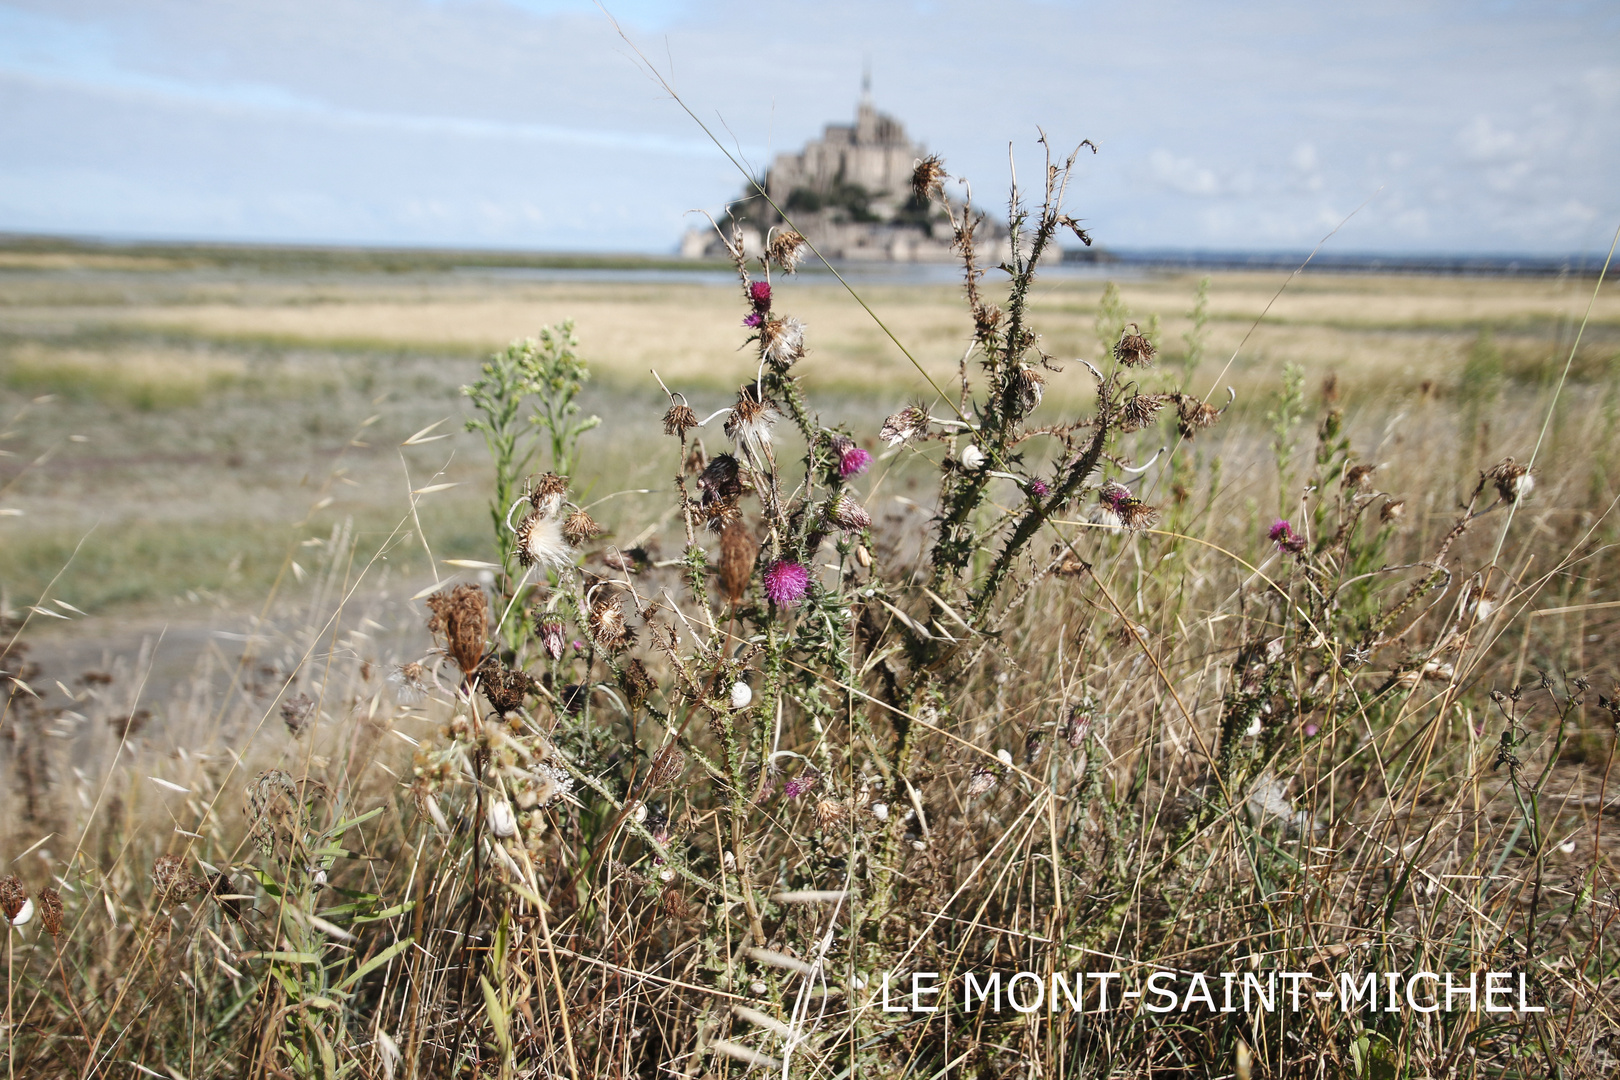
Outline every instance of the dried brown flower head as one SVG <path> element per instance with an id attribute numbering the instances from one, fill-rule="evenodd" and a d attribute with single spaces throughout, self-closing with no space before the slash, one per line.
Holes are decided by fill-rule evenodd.
<path id="1" fill-rule="evenodd" d="M 803 236 L 796 231 L 789 229 L 776 233 L 772 238 L 767 249 L 767 258 L 776 263 L 785 273 L 795 274 L 797 266 L 807 253 L 808 246 Z"/>
<path id="2" fill-rule="evenodd" d="M 12 875 L 0 881 L 0 910 L 4 915 L 7 923 L 12 924 L 19 916 L 28 902 L 28 895 L 25 885 L 19 877 Z"/>
<path id="3" fill-rule="evenodd" d="M 665 745 L 654 758 L 650 767 L 647 782 L 650 790 L 666 786 L 679 780 L 684 772 L 686 764 L 686 755 L 678 744 L 672 742 Z"/>
<path id="4" fill-rule="evenodd" d="M 151 875 L 157 892 L 157 903 L 161 906 L 170 906 L 185 903 L 204 890 L 205 884 L 187 871 L 184 858 L 176 854 L 167 854 L 157 858 Z"/>
<path id="5" fill-rule="evenodd" d="M 1143 394 L 1139 393 L 1132 396 L 1121 409 L 1118 421 L 1118 430 L 1122 433 L 1131 433 L 1144 429 L 1154 422 L 1157 415 L 1169 401 L 1169 396 L 1161 394 Z"/>
<path id="6" fill-rule="evenodd" d="M 246 787 L 246 807 L 252 836 L 268 855 L 277 842 L 292 843 L 301 835 L 305 821 L 305 802 L 298 783 L 287 773 L 276 768 L 258 773 Z"/>
<path id="7" fill-rule="evenodd" d="M 940 156 L 936 154 L 920 159 L 914 168 L 912 179 L 912 188 L 914 197 L 918 203 L 925 203 L 935 195 L 941 193 L 943 182 L 948 176 Z"/>
<path id="8" fill-rule="evenodd" d="M 429 596 L 426 600 L 432 614 L 427 623 L 429 632 L 446 639 L 446 649 L 466 676 L 476 670 L 482 658 L 488 633 L 488 602 L 483 590 L 477 585 L 465 583 Z"/>
<path id="9" fill-rule="evenodd" d="M 623 610 L 617 597 L 609 596 L 592 602 L 588 617 L 588 630 L 598 647 L 609 653 L 618 653 L 631 646 L 635 640 L 635 633 L 627 624 Z"/>
<path id="10" fill-rule="evenodd" d="M 578 547 L 600 535 L 604 531 L 600 525 L 594 521 L 584 509 L 576 509 L 564 521 L 562 527 L 562 535 L 571 546 Z"/>
<path id="11" fill-rule="evenodd" d="M 1406 505 L 1404 500 L 1394 499 L 1385 502 L 1380 512 L 1380 522 L 1389 523 L 1397 521 L 1404 516 Z"/>
<path id="12" fill-rule="evenodd" d="M 534 478 L 530 478 L 529 501 L 536 512 L 546 516 L 555 517 L 560 513 L 569 485 L 568 479 L 551 471 Z"/>
<path id="13" fill-rule="evenodd" d="M 998 331 L 1004 317 L 1004 313 L 1001 308 L 993 304 L 979 304 L 974 306 L 972 313 L 974 321 L 976 338 L 982 343 L 988 342 L 994 338 Z"/>
<path id="14" fill-rule="evenodd" d="M 684 438 L 685 432 L 698 426 L 698 420 L 694 410 L 683 401 L 672 403 L 663 418 L 663 423 L 665 434 Z"/>
<path id="15" fill-rule="evenodd" d="M 639 709 L 654 689 L 655 685 L 642 660 L 638 658 L 632 658 L 621 671 L 619 681 L 632 710 Z"/>
<path id="16" fill-rule="evenodd" d="M 1502 501 L 1509 503 L 1515 503 L 1530 493 L 1536 483 L 1527 466 L 1517 463 L 1513 457 L 1509 456 L 1495 466 L 1486 474 L 1488 479 L 1492 481 Z"/>
<path id="17" fill-rule="evenodd" d="M 294 738 L 300 737 L 310 724 L 314 717 L 316 702 L 306 694 L 300 693 L 283 701 L 279 711 L 288 732 Z"/>
<path id="18" fill-rule="evenodd" d="M 1141 367 L 1152 363 L 1156 355 L 1156 347 L 1143 335 L 1138 330 L 1137 325 L 1133 323 L 1127 331 L 1123 333 L 1119 341 L 1113 348 L 1114 359 L 1129 367 Z"/>
<path id="19" fill-rule="evenodd" d="M 702 499 L 705 507 L 715 502 L 735 502 L 743 492 L 738 459 L 730 454 L 719 454 L 709 461 L 699 477 L 698 484 L 702 492 Z"/>
<path id="20" fill-rule="evenodd" d="M 536 681 L 523 671 L 506 668 L 492 656 L 486 659 L 476 671 L 479 687 L 494 710 L 503 715 L 520 711 L 526 697 L 537 689 Z"/>
<path id="21" fill-rule="evenodd" d="M 771 430 L 780 415 L 770 400 L 761 396 L 755 383 L 747 383 L 740 388 L 737 399 L 725 422 L 724 431 L 739 451 L 757 468 L 764 469 L 770 462 Z"/>
<path id="22" fill-rule="evenodd" d="M 1068 717 L 1061 728 L 1062 735 L 1072 748 L 1077 749 L 1083 745 L 1091 729 L 1093 718 L 1093 710 L 1089 703 L 1072 706 Z"/>
<path id="23" fill-rule="evenodd" d="M 840 823 L 847 817 L 848 809 L 845 803 L 841 800 L 829 797 L 825 797 L 818 801 L 815 808 L 815 817 L 818 826 L 824 829 Z"/>
<path id="24" fill-rule="evenodd" d="M 1037 371 L 1025 365 L 1018 365 L 1009 375 L 1006 388 L 1006 401 L 1009 411 L 1021 416 L 1031 412 L 1040 405 L 1044 395 L 1044 377 Z"/>
<path id="25" fill-rule="evenodd" d="M 758 552 L 758 546 L 751 532 L 741 520 L 731 520 L 723 525 L 720 534 L 719 578 L 728 603 L 735 605 L 740 603 L 745 595 L 751 578 Z"/>
<path id="26" fill-rule="evenodd" d="M 60 936 L 63 931 L 63 922 L 64 906 L 60 894 L 51 887 L 45 887 L 38 894 L 38 908 L 42 929 L 54 938 Z"/>
<path id="27" fill-rule="evenodd" d="M 1212 426 L 1220 417 L 1220 411 L 1211 405 L 1194 397 L 1184 395 L 1178 401 L 1178 434 L 1185 439 L 1192 439 L 1198 431 Z"/>
<path id="28" fill-rule="evenodd" d="M 690 906 L 679 891 L 672 886 L 664 890 L 661 896 L 661 905 L 665 914 L 672 919 L 683 920 L 689 918 L 692 913 Z"/>

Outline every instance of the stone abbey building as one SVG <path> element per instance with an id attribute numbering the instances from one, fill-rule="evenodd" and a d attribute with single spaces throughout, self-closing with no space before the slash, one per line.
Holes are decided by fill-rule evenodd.
<path id="1" fill-rule="evenodd" d="M 942 210 L 914 200 L 910 183 L 914 167 L 928 152 L 910 139 L 900 121 L 875 109 L 868 89 L 862 95 L 853 124 L 828 124 L 820 137 L 796 153 L 777 154 L 763 181 L 771 199 L 827 258 L 845 261 L 948 261 L 955 258 L 951 250 L 952 230 Z M 783 227 L 783 218 L 748 184 L 718 220 L 728 234 L 734 223 L 742 228 L 746 250 L 757 253 L 770 229 Z M 724 258 L 725 249 L 715 230 L 706 224 L 685 233 L 680 254 L 693 258 Z M 989 245 L 998 237 L 987 226 L 978 233 Z"/>

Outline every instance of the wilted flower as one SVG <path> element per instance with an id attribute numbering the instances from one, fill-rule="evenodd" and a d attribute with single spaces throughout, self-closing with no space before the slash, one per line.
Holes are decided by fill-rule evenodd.
<path id="1" fill-rule="evenodd" d="M 1040 373 L 1025 365 L 1019 365 L 1011 374 L 1007 383 L 1007 401 L 1012 410 L 1019 415 L 1027 415 L 1040 405 L 1044 395 L 1044 378 Z"/>
<path id="2" fill-rule="evenodd" d="M 1090 732 L 1093 720 L 1092 706 L 1089 702 L 1072 707 L 1068 718 L 1062 728 L 1062 734 L 1071 747 L 1077 749 L 1083 745 Z"/>
<path id="3" fill-rule="evenodd" d="M 1487 472 L 1487 478 L 1493 482 L 1502 501 L 1509 503 L 1516 503 L 1533 490 L 1535 481 L 1527 466 L 1519 464 L 1510 455 Z"/>
<path id="4" fill-rule="evenodd" d="M 827 519 L 839 528 L 847 532 L 858 531 L 869 527 L 872 523 L 871 515 L 850 496 L 846 493 L 840 495 L 827 509 Z"/>
<path id="5" fill-rule="evenodd" d="M 561 528 L 562 535 L 571 546 L 578 547 L 601 534 L 604 530 L 582 509 L 575 509 L 564 521 Z"/>
<path id="6" fill-rule="evenodd" d="M 1192 439 L 1198 431 L 1212 426 L 1220 417 L 1220 411 L 1208 404 L 1194 397 L 1183 395 L 1178 400 L 1178 434 L 1185 439 Z"/>
<path id="7" fill-rule="evenodd" d="M 960 452 L 960 462 L 963 467 L 969 470 L 977 470 L 985 466 L 987 458 L 981 449 L 975 444 L 970 443 Z"/>
<path id="8" fill-rule="evenodd" d="M 924 203 L 934 194 L 942 189 L 943 180 L 948 176 L 939 155 L 929 155 L 917 162 L 913 172 L 912 181 L 913 194 L 917 202 Z"/>
<path id="9" fill-rule="evenodd" d="M 1387 523 L 1398 521 L 1404 514 L 1406 505 L 1404 500 L 1395 499 L 1386 501 L 1380 512 L 1380 522 Z"/>
<path id="10" fill-rule="evenodd" d="M 789 560 L 779 560 L 771 565 L 764 573 L 763 582 L 766 594 L 770 601 L 778 606 L 787 607 L 795 606 L 806 594 L 809 582 L 809 572 L 802 564 Z"/>
<path id="11" fill-rule="evenodd" d="M 317 703 L 306 694 L 301 693 L 285 700 L 280 707 L 280 714 L 290 735 L 295 738 L 300 737 L 311 721 Z"/>
<path id="12" fill-rule="evenodd" d="M 698 420 L 694 410 L 682 400 L 678 402 L 673 400 L 663 419 L 664 428 L 666 435 L 683 436 L 685 432 L 698 426 Z"/>
<path id="13" fill-rule="evenodd" d="M 480 688 L 493 709 L 503 715 L 521 710 L 525 697 L 536 689 L 535 680 L 520 670 L 508 669 L 491 655 L 476 671 Z"/>
<path id="14" fill-rule="evenodd" d="M 516 529 L 517 553 L 520 564 L 526 567 L 538 566 L 551 569 L 560 569 L 573 564 L 574 556 L 563 534 L 562 526 L 556 517 L 532 510 L 520 522 Z"/>
<path id="15" fill-rule="evenodd" d="M 891 448 L 896 446 L 910 439 L 926 433 L 929 421 L 927 410 L 921 406 L 912 404 L 886 418 L 878 436 Z"/>
<path id="16" fill-rule="evenodd" d="M 844 820 L 847 815 L 847 807 L 843 801 L 828 797 L 818 801 L 815 808 L 815 815 L 818 826 L 822 828 L 827 828 Z"/>
<path id="17" fill-rule="evenodd" d="M 1118 421 L 1118 430 L 1123 433 L 1130 433 L 1138 431 L 1150 425 L 1169 400 L 1167 395 L 1137 393 L 1121 408 Z"/>
<path id="18" fill-rule="evenodd" d="M 559 515 L 568 487 L 568 479 L 555 473 L 548 472 L 533 480 L 529 493 L 529 500 L 534 511 L 544 516 L 553 517 Z"/>
<path id="19" fill-rule="evenodd" d="M 776 263 L 785 272 L 790 274 L 795 273 L 797 265 L 805 255 L 807 247 L 804 237 L 794 230 L 785 230 L 776 234 L 771 240 L 767 248 L 767 257 Z"/>
<path id="20" fill-rule="evenodd" d="M 1341 484 L 1344 489 L 1359 493 L 1364 493 L 1370 491 L 1373 485 L 1373 475 L 1378 466 L 1369 464 L 1360 464 L 1347 469 Z"/>
<path id="21" fill-rule="evenodd" d="M 1279 552 L 1298 555 L 1304 551 L 1307 543 L 1305 538 L 1294 531 L 1290 523 L 1284 519 L 1277 519 L 1268 531 L 1268 539 L 1275 543 Z"/>
<path id="22" fill-rule="evenodd" d="M 587 627 L 597 646 L 610 653 L 622 651 L 634 643 L 636 633 L 628 626 L 618 598 L 610 596 L 592 603 L 587 622 Z"/>
<path id="23" fill-rule="evenodd" d="M 1113 348 L 1114 359 L 1130 367 L 1146 366 L 1154 360 L 1156 353 L 1156 348 L 1147 338 L 1139 333 L 1137 325 L 1133 323 L 1128 331 L 1122 333 L 1120 340 Z"/>
<path id="24" fill-rule="evenodd" d="M 427 676 L 424 666 L 417 661 L 394 667 L 386 679 L 395 688 L 396 700 L 402 704 L 413 704 L 422 700 L 426 695 L 428 689 Z"/>
<path id="25" fill-rule="evenodd" d="M 756 387 L 750 383 L 743 386 L 724 426 L 725 433 L 756 467 L 764 467 L 769 460 L 769 449 L 771 442 L 771 428 L 780 416 L 769 400 L 760 398 Z"/>
<path id="26" fill-rule="evenodd" d="M 535 630 L 545 652 L 553 661 L 560 660 L 563 652 L 565 627 L 562 618 L 554 612 L 542 612 L 536 616 Z"/>
<path id="27" fill-rule="evenodd" d="M 165 854 L 155 861 L 152 878 L 157 890 L 159 904 L 165 906 L 185 903 L 204 889 L 206 885 L 187 871 L 183 857 L 175 854 Z"/>
<path id="28" fill-rule="evenodd" d="M 761 356 L 776 369 L 784 371 L 804 355 L 804 324 L 792 316 L 778 319 L 767 319 L 759 326 L 759 337 Z"/>

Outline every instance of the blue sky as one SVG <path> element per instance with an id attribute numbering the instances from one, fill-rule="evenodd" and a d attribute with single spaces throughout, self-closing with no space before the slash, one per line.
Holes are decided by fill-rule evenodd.
<path id="1" fill-rule="evenodd" d="M 1064 147 L 1090 137 L 1102 152 L 1085 160 L 1069 204 L 1106 246 L 1306 249 L 1359 205 L 1367 204 L 1332 242 L 1338 250 L 1576 253 L 1605 249 L 1620 213 L 1620 3 L 1288 2 L 999 0 L 996 4 L 922 0 L 805 3 L 605 1 L 633 41 L 662 69 L 690 106 L 757 167 L 852 113 L 864 59 L 871 58 L 876 98 L 988 202 L 1004 199 L 1011 142 L 1025 177 L 1034 175 L 1037 126 Z M 741 183 L 736 171 L 646 73 L 599 8 L 585 0 L 0 0 L 0 230 L 141 237 L 669 251 L 697 209 L 716 210 Z"/>

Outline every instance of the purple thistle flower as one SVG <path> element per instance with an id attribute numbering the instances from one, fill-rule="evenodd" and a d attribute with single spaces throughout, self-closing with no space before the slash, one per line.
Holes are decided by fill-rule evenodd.
<path id="1" fill-rule="evenodd" d="M 1306 723 L 1303 728 L 1303 734 L 1307 737 L 1314 737 L 1319 731 L 1318 725 L 1311 723 Z"/>
<path id="2" fill-rule="evenodd" d="M 1033 478 L 1027 483 L 1028 491 L 1035 496 L 1041 498 L 1047 497 L 1050 493 L 1050 487 L 1046 482 L 1038 478 Z"/>
<path id="3" fill-rule="evenodd" d="M 809 572 L 804 566 L 789 560 L 779 560 L 771 565 L 763 574 L 763 584 L 767 596 L 774 605 L 785 607 L 795 606 L 806 594 L 809 582 Z"/>
<path id="4" fill-rule="evenodd" d="M 1268 539 L 1275 543 L 1279 552 L 1296 555 L 1304 551 L 1306 544 L 1305 538 L 1296 533 L 1287 519 L 1277 519 L 1268 531 Z"/>
<path id="5" fill-rule="evenodd" d="M 751 328 L 757 328 L 763 323 L 763 314 L 756 310 L 744 318 L 741 325 Z"/>
<path id="6" fill-rule="evenodd" d="M 784 785 L 783 794 L 786 799 L 793 800 L 814 790 L 820 778 L 818 773 L 812 770 L 808 770 L 790 780 Z"/>
<path id="7" fill-rule="evenodd" d="M 855 445 L 845 449 L 840 456 L 838 470 L 840 478 L 846 480 L 863 472 L 871 465 L 872 455 L 866 450 Z"/>
<path id="8" fill-rule="evenodd" d="M 1114 481 L 1109 481 L 1103 485 L 1098 494 L 1099 502 L 1119 514 L 1123 508 L 1131 502 L 1133 498 L 1128 488 Z"/>
<path id="9" fill-rule="evenodd" d="M 749 297 L 758 312 L 768 311 L 771 305 L 772 293 L 771 285 L 764 281 L 754 281 L 749 284 Z"/>

